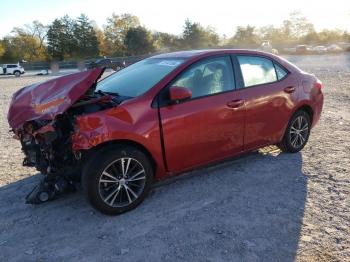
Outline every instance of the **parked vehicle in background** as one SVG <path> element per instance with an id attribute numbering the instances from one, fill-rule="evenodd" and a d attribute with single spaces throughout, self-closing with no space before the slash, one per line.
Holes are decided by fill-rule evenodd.
<path id="1" fill-rule="evenodd" d="M 25 71 L 23 67 L 18 64 L 3 64 L 0 68 L 0 74 L 7 75 L 16 75 L 14 76 L 18 77 L 25 73 Z"/>
<path id="2" fill-rule="evenodd" d="M 350 51 L 350 43 L 346 42 L 338 42 L 337 45 L 344 51 Z"/>
<path id="3" fill-rule="evenodd" d="M 334 53 L 338 53 L 348 51 L 350 51 L 350 44 L 345 42 L 340 42 L 336 44 L 332 44 L 328 46 L 319 45 L 317 46 L 303 45 L 299 45 L 295 47 L 286 47 L 282 49 L 283 52 L 287 54 L 319 54 Z"/>
<path id="4" fill-rule="evenodd" d="M 48 69 L 44 69 L 42 70 L 35 75 L 48 75 L 49 74 L 49 70 Z"/>
<path id="5" fill-rule="evenodd" d="M 260 45 L 260 50 L 274 54 L 278 54 L 278 50 L 272 47 L 272 46 L 269 40 L 263 40 L 261 46 Z"/>
<path id="6" fill-rule="evenodd" d="M 310 50 L 314 53 L 319 54 L 323 54 L 327 53 L 327 48 L 324 46 L 316 46 L 314 47 Z"/>
<path id="7" fill-rule="evenodd" d="M 295 50 L 296 54 L 305 54 L 310 53 L 311 49 L 309 46 L 305 45 L 298 45 Z"/>
<path id="8" fill-rule="evenodd" d="M 103 68 L 113 69 L 114 71 L 118 71 L 125 67 L 127 67 L 126 66 L 125 62 L 114 61 L 108 58 L 103 58 L 95 61 L 93 61 L 87 64 L 87 69 L 92 69 L 100 67 L 101 68 L 105 67 Z"/>
<path id="9" fill-rule="evenodd" d="M 344 51 L 340 46 L 336 44 L 333 44 L 327 47 L 327 52 L 330 53 L 338 53 Z"/>
<path id="10" fill-rule="evenodd" d="M 227 49 L 229 50 L 202 50 L 179 52 L 158 55 L 140 61 L 99 81 L 104 69 L 99 68 L 69 75 L 19 89 L 13 96 L 8 113 L 8 121 L 16 137 L 20 140 L 25 157 L 22 165 L 35 167 L 44 175 L 44 179 L 27 197 L 28 203 L 41 203 L 53 198 L 80 178 L 87 197 L 94 207 L 104 213 L 114 215 L 128 211 L 139 205 L 146 196 L 154 180 L 158 180 L 266 146 L 276 144 L 285 152 L 294 153 L 302 150 L 308 140 L 311 130 L 319 120 L 323 104 L 322 83 L 313 75 L 306 73 L 281 57 L 260 51 Z"/>
<path id="11" fill-rule="evenodd" d="M 281 50 L 285 53 L 290 54 L 296 54 L 296 47 L 286 47 Z"/>

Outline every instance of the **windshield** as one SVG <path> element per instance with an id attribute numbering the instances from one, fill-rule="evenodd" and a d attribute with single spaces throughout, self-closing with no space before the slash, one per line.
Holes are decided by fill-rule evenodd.
<path id="1" fill-rule="evenodd" d="M 100 91 L 108 93 L 116 93 L 122 96 L 133 97 L 139 96 L 147 91 L 156 84 L 168 74 L 184 62 L 184 59 L 170 58 L 149 58 L 131 65 L 120 71 L 115 73 L 108 77 L 102 80 L 97 84 L 96 91 Z"/>

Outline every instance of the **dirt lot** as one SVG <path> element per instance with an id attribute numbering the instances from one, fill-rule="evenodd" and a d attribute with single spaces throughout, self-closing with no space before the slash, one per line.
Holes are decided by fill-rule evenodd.
<path id="1" fill-rule="evenodd" d="M 39 206 L 24 205 L 24 198 L 39 178 L 35 170 L 21 167 L 22 155 L 18 142 L 10 138 L 6 116 L 11 94 L 20 87 L 50 78 L 41 76 L 5 77 L 0 78 L 0 101 L 1 105 L 0 126 L 1 155 L 0 166 L 0 261 L 218 261 L 350 261 L 350 56 L 295 56 L 289 58 L 306 71 L 314 73 L 324 82 L 325 104 L 322 117 L 318 125 L 312 132 L 309 143 L 300 154 L 282 154 L 274 148 L 268 148 L 258 153 L 253 153 L 216 166 L 196 171 L 157 186 L 143 204 L 132 212 L 116 217 L 108 217 L 95 212 L 86 202 L 81 192 L 65 196 L 55 201 Z"/>

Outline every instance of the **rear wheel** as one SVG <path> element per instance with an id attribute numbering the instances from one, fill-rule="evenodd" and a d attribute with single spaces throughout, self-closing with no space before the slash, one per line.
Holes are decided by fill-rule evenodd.
<path id="1" fill-rule="evenodd" d="M 144 199 L 149 191 L 153 178 L 153 171 L 151 163 L 145 154 L 136 148 L 129 146 L 122 146 L 120 147 L 113 147 L 97 152 L 96 157 L 92 157 L 83 170 L 83 174 L 82 179 L 83 187 L 89 201 L 95 208 L 103 213 L 110 215 L 115 215 L 123 213 L 133 209 L 139 205 Z"/>
<path id="2" fill-rule="evenodd" d="M 309 138 L 311 127 L 311 123 L 309 114 L 302 110 L 296 112 L 293 116 L 289 122 L 282 141 L 279 146 L 283 152 L 295 153 L 303 149 L 307 142 Z"/>

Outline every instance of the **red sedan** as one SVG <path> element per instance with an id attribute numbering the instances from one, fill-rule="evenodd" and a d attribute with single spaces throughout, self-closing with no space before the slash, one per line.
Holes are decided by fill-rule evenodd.
<path id="1" fill-rule="evenodd" d="M 322 83 L 314 76 L 304 72 L 284 59 L 268 53 L 245 50 L 200 50 L 162 54 L 145 59 L 98 81 L 103 72 L 100 68 L 53 79 L 46 82 L 23 88 L 14 94 L 8 115 L 9 123 L 16 136 L 21 142 L 25 157 L 23 165 L 34 166 L 44 175 L 42 181 L 27 197 L 28 203 L 42 203 L 75 186 L 75 181 L 81 181 L 89 200 L 94 207 L 107 214 L 118 214 L 133 209 L 142 202 L 154 181 L 269 145 L 276 144 L 285 152 L 295 153 L 301 150 L 307 142 L 312 128 L 319 120 L 323 104 Z"/>

